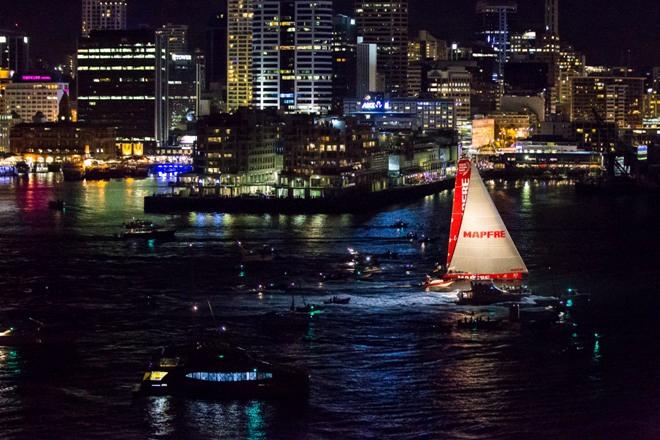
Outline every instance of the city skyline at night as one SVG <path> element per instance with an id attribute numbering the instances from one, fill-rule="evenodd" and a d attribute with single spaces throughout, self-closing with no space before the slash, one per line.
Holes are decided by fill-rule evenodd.
<path id="1" fill-rule="evenodd" d="M 652 42 L 656 36 L 658 11 L 642 0 L 633 0 L 628 2 L 587 0 L 579 2 L 559 2 L 559 27 L 563 41 L 569 42 L 579 51 L 586 54 L 589 62 L 594 65 L 631 65 L 635 67 L 651 66 L 660 64 L 660 49 Z M 45 0 L 32 0 L 28 2 L 4 2 L 0 7 L 0 28 L 16 29 L 31 35 L 34 40 L 34 55 L 53 64 L 62 63 L 64 57 L 74 52 L 80 31 L 81 15 L 81 5 L 79 0 L 63 0 L 55 3 Z M 190 2 L 178 0 L 148 0 L 137 2 L 128 2 L 128 27 L 132 28 L 144 26 L 156 27 L 169 22 L 190 25 L 197 44 L 202 45 L 202 36 L 213 14 L 223 9 L 222 2 L 214 0 L 197 0 Z M 474 38 L 479 25 L 474 10 L 474 2 L 454 0 L 441 1 L 431 0 L 414 0 L 409 3 L 411 32 L 423 29 L 432 29 L 436 37 L 452 41 L 468 41 Z M 519 4 L 519 19 L 527 27 L 542 30 L 544 26 L 544 0 L 533 0 Z M 353 0 L 335 0 L 335 13 L 354 15 Z"/>

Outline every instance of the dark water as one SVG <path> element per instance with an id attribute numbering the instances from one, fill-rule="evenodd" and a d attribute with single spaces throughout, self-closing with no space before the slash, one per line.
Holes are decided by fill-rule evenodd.
<path id="1" fill-rule="evenodd" d="M 0 180 L 0 285 L 2 314 L 27 313 L 42 320 L 71 343 L 36 351 L 0 347 L 0 438 L 332 438 L 459 438 L 660 438 L 660 353 L 657 296 L 660 284 L 660 201 L 652 196 L 614 198 L 577 196 L 570 184 L 540 182 L 490 183 L 495 200 L 531 272 L 529 287 L 543 295 L 571 287 L 592 293 L 598 306 L 598 337 L 566 342 L 511 329 L 495 333 L 437 332 L 436 323 L 461 317 L 465 309 L 452 305 L 450 296 L 424 293 L 416 284 L 445 253 L 450 205 L 448 192 L 378 214 L 330 216 L 209 215 L 151 216 L 156 222 L 176 224 L 179 231 L 174 242 L 125 242 L 111 238 L 123 221 L 142 214 L 142 197 L 167 184 L 153 180 L 120 182 L 60 183 L 52 175 L 20 180 Z M 171 341 L 188 341 L 211 323 L 207 300 L 234 339 L 264 357 L 306 368 L 311 373 L 311 397 L 306 405 L 260 402 L 213 402 L 163 397 L 134 400 L 131 393 L 153 348 Z M 257 324 L 260 313 L 288 308 L 290 297 L 282 293 L 253 294 L 235 287 L 282 280 L 299 282 L 308 301 L 318 302 L 332 295 L 351 295 L 351 305 L 328 309 L 301 332 L 263 332 Z M 346 258 L 348 246 L 367 253 L 397 252 L 401 258 L 384 261 L 384 271 L 369 281 L 317 284 L 313 274 L 328 270 Z M 270 263 L 248 264 L 245 277 L 239 277 L 237 239 L 251 247 L 267 243 L 278 249 L 283 258 Z M 436 240 L 425 247 L 407 242 L 403 233 L 385 227 L 401 218 Z M 70 206 L 64 213 L 47 210 L 47 200 L 62 197 Z M 485 310 L 496 316 L 504 311 L 495 307 Z M 406 274 L 404 263 L 415 265 Z"/>

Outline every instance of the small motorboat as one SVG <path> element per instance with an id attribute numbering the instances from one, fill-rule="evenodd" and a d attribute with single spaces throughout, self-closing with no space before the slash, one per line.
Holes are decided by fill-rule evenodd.
<path id="1" fill-rule="evenodd" d="M 119 238 L 128 239 L 170 239 L 174 237 L 176 230 L 172 228 L 168 228 L 162 227 L 148 220 L 132 219 L 132 220 L 124 224 L 124 231 L 118 235 Z"/>
<path id="2" fill-rule="evenodd" d="M 458 292 L 458 305 L 471 305 L 478 306 L 509 302 L 520 302 L 524 297 L 530 294 L 522 287 L 517 289 L 505 290 L 499 288 L 491 281 L 473 281 L 471 284 L 471 290 Z"/>
<path id="3" fill-rule="evenodd" d="M 186 395 L 199 396 L 221 400 L 230 399 L 274 398 L 288 399 L 293 398 L 306 398 L 309 393 L 309 376 L 304 371 L 294 368 L 276 365 L 256 359 L 243 348 L 237 347 L 214 339 L 181 346 L 171 346 L 159 349 L 153 356 L 146 369 L 140 387 L 140 393 L 148 395 Z"/>
<path id="4" fill-rule="evenodd" d="M 403 229 L 408 228 L 409 224 L 408 223 L 401 220 L 398 220 L 398 221 L 390 225 L 389 224 L 389 228 L 394 229 Z"/>
<path id="5" fill-rule="evenodd" d="M 65 201 L 61 200 L 57 199 L 59 200 L 50 200 L 48 203 L 48 207 L 49 209 L 63 211 L 65 208 Z"/>
<path id="6" fill-rule="evenodd" d="M 333 305 L 346 305 L 350 303 L 351 298 L 349 297 L 341 297 L 333 296 L 333 297 L 325 301 L 324 300 L 324 304 Z"/>
<path id="7" fill-rule="evenodd" d="M 23 346 L 30 346 L 42 344 L 45 342 L 44 336 L 45 336 L 44 325 L 43 323 L 32 318 L 28 318 L 27 320 L 23 320 L 4 325 L 0 324 L 0 346 L 10 346 L 14 347 Z"/>
<path id="8" fill-rule="evenodd" d="M 422 283 L 422 287 L 427 291 L 446 290 L 451 288 L 455 285 L 455 280 L 439 278 L 433 278 L 427 275 L 426 280 Z"/>
<path id="9" fill-rule="evenodd" d="M 237 244 L 239 248 L 241 257 L 241 261 L 246 262 L 269 262 L 274 260 L 277 254 L 276 250 L 272 247 L 267 245 L 263 245 L 257 248 L 253 249 L 246 249 L 240 241 Z"/>

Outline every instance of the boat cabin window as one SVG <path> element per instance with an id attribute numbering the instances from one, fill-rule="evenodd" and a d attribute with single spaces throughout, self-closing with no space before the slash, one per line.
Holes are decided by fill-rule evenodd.
<path id="1" fill-rule="evenodd" d="M 197 380 L 217 382 L 230 382 L 253 381 L 259 381 L 272 379 L 272 373 L 252 371 L 250 372 L 231 372 L 227 373 L 213 372 L 195 372 L 186 374 L 186 377 Z"/>
<path id="2" fill-rule="evenodd" d="M 179 365 L 180 358 L 179 357 L 176 357 L 172 358 L 161 358 L 159 363 L 160 367 L 175 367 Z"/>

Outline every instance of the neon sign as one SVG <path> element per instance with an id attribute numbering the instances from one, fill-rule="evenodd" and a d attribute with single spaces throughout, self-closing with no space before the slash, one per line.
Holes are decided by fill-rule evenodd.
<path id="1" fill-rule="evenodd" d="M 388 101 L 378 100 L 373 101 L 364 101 L 361 105 L 361 110 L 372 111 L 387 111 L 391 110 L 391 103 Z"/>
<path id="2" fill-rule="evenodd" d="M 52 81 L 52 77 L 48 75 L 22 75 L 21 78 L 22 81 Z"/>

